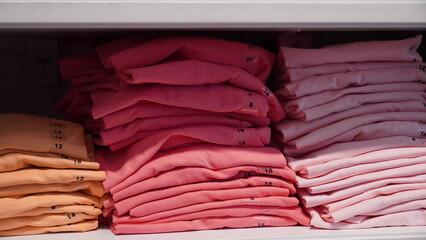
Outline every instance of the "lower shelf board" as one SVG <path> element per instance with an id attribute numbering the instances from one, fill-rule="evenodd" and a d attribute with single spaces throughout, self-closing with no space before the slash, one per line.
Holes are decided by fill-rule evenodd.
<path id="1" fill-rule="evenodd" d="M 27 236 L 3 237 L 2 240 L 95 240 L 108 240 L 113 239 L 134 240 L 138 239 L 149 240 L 188 240 L 192 239 L 207 240 L 281 240 L 285 239 L 306 240 L 311 239 L 315 240 L 352 239 L 368 240 L 397 239 L 405 240 L 410 239 L 426 239 L 426 226 L 410 227 L 392 227 L 355 230 L 329 230 L 315 229 L 304 227 L 285 227 L 263 228 L 229 229 L 183 232 L 174 233 L 152 234 L 120 235 L 115 235 L 110 231 L 108 227 L 104 226 L 95 231 L 80 233 L 62 233 L 44 234 Z"/>

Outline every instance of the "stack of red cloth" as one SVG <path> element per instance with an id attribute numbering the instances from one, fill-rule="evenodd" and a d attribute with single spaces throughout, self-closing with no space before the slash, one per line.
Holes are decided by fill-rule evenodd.
<path id="1" fill-rule="evenodd" d="M 426 224 L 426 213 L 424 209 L 426 201 L 426 84 L 425 65 L 417 51 L 423 37 L 419 35 L 408 39 L 388 41 L 367 41 L 328 46 L 318 49 L 302 49 L 281 47 L 278 64 L 281 70 L 277 79 L 281 87 L 276 93 L 289 118 L 274 125 L 277 139 L 283 144 L 283 150 L 291 168 L 297 172 L 296 181 L 299 195 L 312 218 L 311 225 L 321 228 L 343 229 Z"/>
<path id="2" fill-rule="evenodd" d="M 93 140 L 97 145 L 106 146 L 96 150 L 96 159 L 108 175 L 103 187 L 112 195 L 105 203 L 105 215 L 112 215 L 112 229 L 116 234 L 166 232 L 204 229 L 270 226 L 307 225 L 310 221 L 298 205 L 298 200 L 292 196 L 296 191 L 293 185 L 295 173 L 287 167 L 286 160 L 279 150 L 266 146 L 270 140 L 269 122 L 284 119 L 284 113 L 277 99 L 264 84 L 270 72 L 275 56 L 262 48 L 242 43 L 206 37 L 167 37 L 150 40 L 134 39 L 119 40 L 97 47 L 97 57 L 89 57 L 93 71 L 83 70 L 78 77 L 85 77 L 84 84 L 78 84 L 75 78 L 69 77 L 74 86 L 69 96 L 70 101 L 64 100 L 57 108 L 71 117 L 74 113 L 63 106 L 88 104 L 88 111 L 77 114 L 87 130 L 98 137 Z M 61 65 L 62 73 L 71 72 L 73 66 L 80 66 L 81 56 L 62 60 Z M 73 98 L 79 102 L 71 104 Z"/>

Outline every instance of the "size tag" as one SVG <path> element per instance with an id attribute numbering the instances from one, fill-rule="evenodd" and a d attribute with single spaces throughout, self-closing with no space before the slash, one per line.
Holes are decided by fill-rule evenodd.
<path id="1" fill-rule="evenodd" d="M 66 143 L 66 136 L 65 132 L 66 130 L 66 126 L 62 123 L 52 123 L 50 124 L 50 128 L 51 144 L 50 149 L 52 152 L 59 153 L 65 152 L 66 146 L 65 141 Z"/>

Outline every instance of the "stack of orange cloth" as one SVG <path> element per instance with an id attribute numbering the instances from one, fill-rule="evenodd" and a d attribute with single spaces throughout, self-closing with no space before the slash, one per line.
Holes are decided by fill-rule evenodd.
<path id="1" fill-rule="evenodd" d="M 93 147 L 90 136 L 84 134 L 82 126 L 78 124 L 46 117 L 15 113 L 0 114 L 0 236 L 36 234 L 52 232 L 77 232 L 96 229 L 98 225 L 98 217 L 101 213 L 102 201 L 104 190 L 101 182 L 106 178 L 105 172 L 99 170 L 99 164 L 93 161 Z"/>

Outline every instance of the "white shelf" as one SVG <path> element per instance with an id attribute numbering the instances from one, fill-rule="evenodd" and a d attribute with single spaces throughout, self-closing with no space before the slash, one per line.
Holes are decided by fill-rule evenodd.
<path id="1" fill-rule="evenodd" d="M 0 28 L 6 29 L 27 28 L 70 28 L 141 29 L 167 29 L 171 28 L 200 29 L 271 29 L 278 30 L 301 29 L 309 30 L 340 29 L 372 29 L 376 28 L 387 29 L 426 29 L 426 0 L 327 0 L 203 0 L 160 0 L 156 1 L 138 0 L 129 1 L 93 0 L 84 1 L 80 0 L 57 1 L 51 0 L 14 0 L 0 0 Z"/>
<path id="2" fill-rule="evenodd" d="M 372 240 L 393 239 L 410 240 L 414 239 L 418 240 L 422 240 L 426 239 L 426 226 L 420 227 L 396 227 L 380 228 L 357 230 L 338 230 L 334 231 L 330 230 L 311 229 L 304 227 L 288 227 L 266 228 L 254 228 L 226 230 L 218 230 L 198 231 L 174 233 L 156 234 L 117 235 L 114 235 L 110 230 L 105 228 L 94 231 L 82 233 L 63 233 L 47 234 L 24 236 L 6 237 L 2 237 L 2 240 L 44 240 L 48 239 L 63 240 L 110 240 L 114 239 L 131 240 L 171 240 L 190 240 L 194 239 L 207 240 L 283 240 L 287 239 L 308 240 L 334 240 L 338 239 L 353 240 Z"/>

